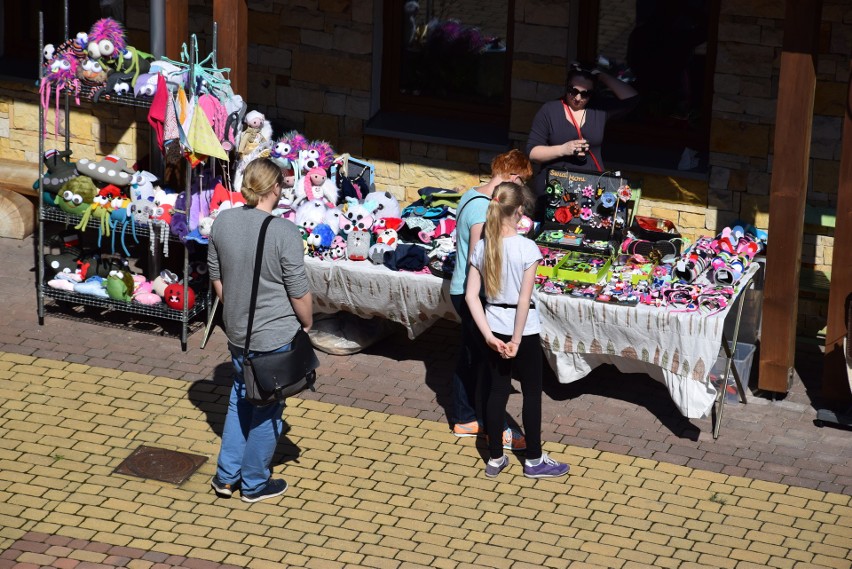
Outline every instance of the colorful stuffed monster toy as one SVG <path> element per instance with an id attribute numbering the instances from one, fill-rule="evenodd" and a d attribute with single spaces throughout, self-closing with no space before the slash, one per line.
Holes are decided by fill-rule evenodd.
<path id="1" fill-rule="evenodd" d="M 61 209 L 67 213 L 78 215 L 82 215 L 89 209 L 98 190 L 91 178 L 84 176 L 78 176 L 66 182 L 58 193 L 55 199 L 56 205 Z"/>
<path id="2" fill-rule="evenodd" d="M 103 285 L 111 299 L 127 302 L 133 301 L 134 283 L 132 275 L 126 271 L 111 271 Z"/>
<path id="3" fill-rule="evenodd" d="M 69 160 L 72 150 L 60 151 L 55 149 L 51 149 L 44 152 L 44 161 L 47 171 L 43 179 L 44 184 L 42 195 L 45 203 L 52 205 L 57 205 L 55 199 L 61 187 L 68 181 L 78 175 L 77 167 Z M 38 185 L 38 180 L 34 185 L 34 190 Z"/>

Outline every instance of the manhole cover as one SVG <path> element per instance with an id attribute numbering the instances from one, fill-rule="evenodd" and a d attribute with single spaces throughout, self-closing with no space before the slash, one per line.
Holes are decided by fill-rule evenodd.
<path id="1" fill-rule="evenodd" d="M 179 485 L 191 475 L 206 461 L 208 457 L 146 446 L 139 447 L 115 469 L 114 473 L 162 481 Z"/>

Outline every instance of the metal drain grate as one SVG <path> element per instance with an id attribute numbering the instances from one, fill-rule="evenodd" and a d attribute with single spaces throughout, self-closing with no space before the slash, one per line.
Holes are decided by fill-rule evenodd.
<path id="1" fill-rule="evenodd" d="M 208 457 L 175 451 L 144 446 L 139 447 L 115 469 L 114 473 L 161 481 L 178 485 L 182 484 L 192 474 L 206 461 Z"/>

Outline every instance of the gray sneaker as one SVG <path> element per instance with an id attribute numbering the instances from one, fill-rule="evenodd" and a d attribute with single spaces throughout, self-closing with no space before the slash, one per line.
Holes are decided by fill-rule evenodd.
<path id="1" fill-rule="evenodd" d="M 566 464 L 557 462 L 551 458 L 545 453 L 543 453 L 541 462 L 535 466 L 528 466 L 525 462 L 524 467 L 524 476 L 531 478 L 553 478 L 565 475 L 569 472 L 570 467 Z"/>
<path id="2" fill-rule="evenodd" d="M 486 463 L 485 476 L 491 478 L 498 476 L 509 464 L 508 457 L 504 455 L 501 462 L 498 466 L 492 466 L 490 461 Z"/>

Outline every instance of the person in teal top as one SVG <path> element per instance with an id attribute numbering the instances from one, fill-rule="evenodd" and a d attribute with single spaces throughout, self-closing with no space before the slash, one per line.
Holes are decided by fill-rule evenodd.
<path id="1" fill-rule="evenodd" d="M 456 266 L 450 285 L 451 301 L 461 320 L 461 342 L 458 362 L 452 380 L 452 401 L 449 411 L 449 419 L 456 437 L 474 437 L 484 432 L 481 426 L 481 406 L 476 393 L 482 368 L 481 361 L 483 342 L 482 336 L 471 316 L 465 300 L 465 290 L 470 263 L 469 255 L 481 238 L 487 209 L 496 186 L 504 182 L 522 183 L 532 177 L 532 166 L 526 155 L 516 148 L 493 158 L 491 165 L 492 178 L 483 185 L 469 190 L 462 196 L 456 211 Z M 507 428 L 503 434 L 503 447 L 515 450 L 525 449 L 525 441 L 519 433 Z"/>

